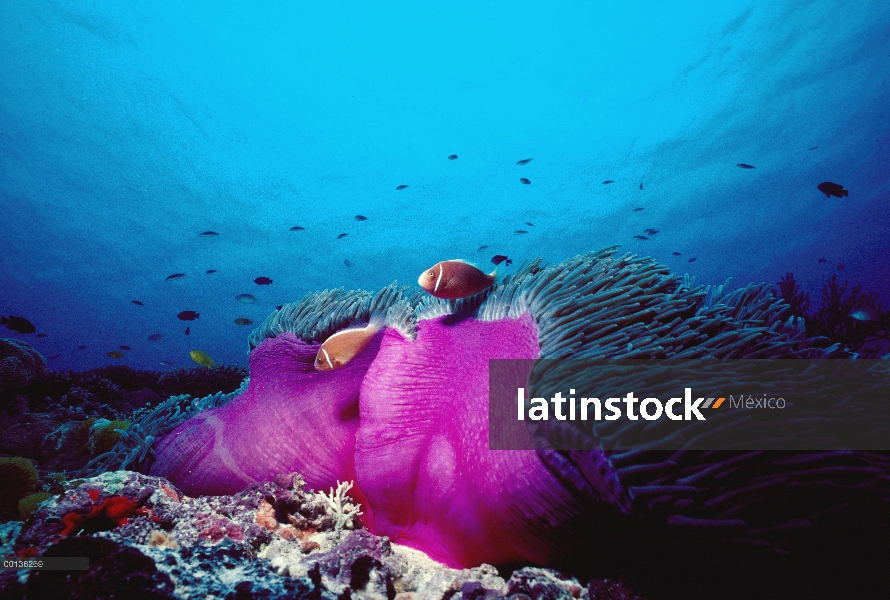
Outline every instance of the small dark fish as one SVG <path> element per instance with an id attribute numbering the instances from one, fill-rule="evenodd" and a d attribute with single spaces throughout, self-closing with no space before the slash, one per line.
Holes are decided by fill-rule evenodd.
<path id="1" fill-rule="evenodd" d="M 87 346 L 85 345 L 80 345 L 76 348 L 79 350 L 82 350 L 87 348 Z"/>
<path id="2" fill-rule="evenodd" d="M 692 263 L 690 262 L 695 262 L 696 260 L 696 258 L 694 257 L 692 259 L 691 257 L 688 261 L 688 262 Z"/>
<path id="3" fill-rule="evenodd" d="M 49 356 L 49 360 L 51 360 L 51 361 L 59 359 L 61 355 L 55 355 L 50 357 Z"/>
<path id="4" fill-rule="evenodd" d="M 828 261 L 824 258 L 819 258 L 818 261 L 820 263 L 825 263 Z"/>
<path id="5" fill-rule="evenodd" d="M 347 235 L 348 237 L 348 233 L 342 233 L 337 236 L 337 239 L 341 239 L 346 237 Z"/>
<path id="6" fill-rule="evenodd" d="M 369 219 L 366 216 L 362 215 L 357 215 L 353 218 L 358 221 L 365 221 Z"/>
<path id="7" fill-rule="evenodd" d="M 22 317 L 10 315 L 9 317 L 0 317 L 0 325 L 5 325 L 7 329 L 23 334 L 35 333 L 36 327 L 28 320 Z"/>
<path id="8" fill-rule="evenodd" d="M 344 265 L 347 267 L 352 267 L 353 265 L 353 263 L 348 259 L 344 259 Z"/>
<path id="9" fill-rule="evenodd" d="M 184 332 L 184 335 L 188 336 L 189 334 L 190 336 L 190 329 L 191 328 L 187 327 Z"/>
<path id="10" fill-rule="evenodd" d="M 271 285 L 273 282 L 273 280 L 267 277 L 258 277 L 254 279 L 254 282 L 259 285 Z"/>
<path id="11" fill-rule="evenodd" d="M 643 184 L 641 181 L 639 188 L 641 191 L 643 188 Z"/>
<path id="12" fill-rule="evenodd" d="M 492 264 L 498 265 L 503 262 L 506 266 L 511 266 L 513 261 L 504 255 L 495 255 L 491 260 Z"/>
<path id="13" fill-rule="evenodd" d="M 220 234 L 219 233 L 212 231 L 206 231 L 199 234 L 199 235 L 203 237 L 210 237 L 217 236 Z"/>
<path id="14" fill-rule="evenodd" d="M 648 240 L 651 239 L 647 237 L 642 235 L 636 235 L 635 234 L 634 239 L 641 240 Z"/>
<path id="15" fill-rule="evenodd" d="M 529 232 L 525 230 L 516 230 L 514 233 L 517 235 L 521 235 L 526 234 Z"/>
<path id="16" fill-rule="evenodd" d="M 161 365 L 168 366 L 173 366 L 173 364 L 171 361 L 167 360 L 161 360 L 160 363 Z"/>
<path id="17" fill-rule="evenodd" d="M 642 207 L 638 207 L 633 209 L 633 212 L 638 212 L 644 210 L 644 208 Z"/>
<path id="18" fill-rule="evenodd" d="M 480 252 L 490 247 L 488 246 L 490 245 L 482 245 L 476 250 L 479 252 Z"/>
<path id="19" fill-rule="evenodd" d="M 234 323 L 238 325 L 249 325 L 254 323 L 251 319 L 245 318 L 241 317 L 243 318 L 238 318 L 234 319 Z"/>
<path id="20" fill-rule="evenodd" d="M 523 184 L 527 185 L 531 184 L 530 180 L 526 178 L 522 177 L 519 181 Z"/>
<path id="21" fill-rule="evenodd" d="M 408 188 L 410 186 L 402 184 L 404 185 L 401 185 L 397 186 L 396 190 L 403 190 Z"/>
<path id="22" fill-rule="evenodd" d="M 527 158 L 529 159 L 523 159 L 516 162 L 516 165 L 523 165 L 527 164 L 534 159 L 530 158 Z"/>
<path id="23" fill-rule="evenodd" d="M 817 185 L 817 188 L 829 198 L 834 195 L 839 198 L 848 196 L 848 190 L 843 189 L 842 185 L 831 182 L 823 182 Z"/>
<path id="24" fill-rule="evenodd" d="M 737 167 L 744 169 L 752 169 L 756 168 L 752 165 L 743 163 L 739 163 L 738 165 L 737 163 Z"/>
<path id="25" fill-rule="evenodd" d="M 644 230 L 648 235 L 654 235 L 658 233 L 660 231 L 659 230 L 651 228 L 648 228 Z"/>
<path id="26" fill-rule="evenodd" d="M 210 269 L 205 272 L 208 274 L 216 273 L 217 271 L 214 269 Z"/>
<path id="27" fill-rule="evenodd" d="M 454 160 L 458 159 L 458 155 L 454 154 L 447 156 L 448 160 Z"/>
<path id="28" fill-rule="evenodd" d="M 305 230 L 305 228 L 301 226 L 294 226 L 290 228 L 289 231 L 300 231 Z"/>
<path id="29" fill-rule="evenodd" d="M 810 148 L 807 149 L 809 150 L 813 150 L 818 148 L 819 147 L 818 145 Z"/>
<path id="30" fill-rule="evenodd" d="M 147 339 L 150 341 L 157 341 L 161 339 L 162 339 L 163 335 L 160 333 L 157 333 L 149 335 Z"/>
<path id="31" fill-rule="evenodd" d="M 610 184 L 614 182 L 614 180 L 606 180 L 601 183 L 603 184 Z"/>
<path id="32" fill-rule="evenodd" d="M 177 318 L 184 321 L 197 319 L 201 315 L 194 311 L 189 310 L 178 313 Z"/>
<path id="33" fill-rule="evenodd" d="M 283 305 L 280 305 L 276 306 L 277 311 L 278 310 L 281 310 L 283 307 Z"/>
<path id="34" fill-rule="evenodd" d="M 681 254 L 682 253 L 674 251 L 676 252 L 672 252 L 672 255 L 677 256 L 681 256 Z"/>
<path id="35" fill-rule="evenodd" d="M 135 305 L 140 306 L 144 306 L 144 305 L 141 301 L 135 300 L 130 301 Z"/>
<path id="36" fill-rule="evenodd" d="M 39 333 L 35 336 L 38 338 L 44 338 L 48 337 L 48 334 L 43 333 Z"/>
<path id="37" fill-rule="evenodd" d="M 126 351 L 130 351 L 131 349 L 131 347 L 124 345 L 120 345 L 119 348 Z"/>
<path id="38" fill-rule="evenodd" d="M 843 264 L 838 264 L 837 266 L 837 270 L 843 270 L 845 269 L 845 265 Z"/>
<path id="39" fill-rule="evenodd" d="M 172 280 L 180 278 L 185 276 L 185 274 L 183 273 L 177 273 L 169 275 L 166 279 L 167 280 Z"/>
<path id="40" fill-rule="evenodd" d="M 528 226 L 534 227 L 534 224 L 530 222 L 526 222 L 524 223 Z"/>
<path id="41" fill-rule="evenodd" d="M 110 351 L 106 353 L 108 357 L 113 358 L 119 359 L 124 357 L 125 356 L 122 352 L 115 350 L 114 351 Z"/>

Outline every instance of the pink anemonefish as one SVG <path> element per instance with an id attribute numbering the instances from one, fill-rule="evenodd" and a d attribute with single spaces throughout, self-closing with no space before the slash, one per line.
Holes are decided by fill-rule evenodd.
<path id="1" fill-rule="evenodd" d="M 457 299 L 471 296 L 484 290 L 495 284 L 497 271 L 486 274 L 471 264 L 459 259 L 440 262 L 422 273 L 418 279 L 418 284 L 426 291 L 437 298 L 446 299 Z"/>
<path id="2" fill-rule="evenodd" d="M 314 363 L 315 369 L 319 371 L 331 371 L 339 368 L 347 364 L 366 347 L 373 337 L 382 327 L 382 322 L 373 319 L 366 327 L 347 329 L 334 333 L 320 347 Z"/>

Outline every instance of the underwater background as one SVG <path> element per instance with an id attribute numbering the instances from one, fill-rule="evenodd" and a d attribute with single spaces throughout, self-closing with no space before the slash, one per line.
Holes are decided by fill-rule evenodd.
<path id="1" fill-rule="evenodd" d="M 887 255 L 890 247 L 890 7 L 884 2 L 692 2 L 450 3 L 428 7 L 412 3 L 196 2 L 186 3 L 2 2 L 0 25 L 0 291 L 0 315 L 26 317 L 44 337 L 25 336 L 55 369 L 85 369 L 116 362 L 147 370 L 194 366 L 187 352 L 201 348 L 218 363 L 246 365 L 248 326 L 234 324 L 237 317 L 260 323 L 277 306 L 324 288 L 377 289 L 395 280 L 412 285 L 421 271 L 442 259 L 465 258 L 489 272 L 493 255 L 509 256 L 505 275 L 536 255 L 552 262 L 615 243 L 705 283 L 777 282 L 789 270 L 818 307 L 819 292 L 832 274 L 890 301 Z M 824 181 L 840 184 L 850 196 L 829 198 L 816 187 Z M 178 320 L 181 311 L 196 311 L 197 321 Z M 238 294 L 253 294 L 254 304 L 236 302 Z"/>

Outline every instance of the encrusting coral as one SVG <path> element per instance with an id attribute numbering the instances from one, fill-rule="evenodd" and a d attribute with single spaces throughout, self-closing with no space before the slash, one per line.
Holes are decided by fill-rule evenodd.
<path id="1" fill-rule="evenodd" d="M 23 391 L 43 375 L 46 363 L 43 357 L 27 343 L 19 340 L 4 338 L 0 338 L 0 398 L 10 397 L 17 392 Z"/>

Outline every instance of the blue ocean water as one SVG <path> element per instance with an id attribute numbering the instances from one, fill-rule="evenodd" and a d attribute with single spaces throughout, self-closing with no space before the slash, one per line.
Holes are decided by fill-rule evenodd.
<path id="1" fill-rule="evenodd" d="M 247 334 L 277 306 L 326 287 L 377 289 L 395 280 L 412 285 L 421 271 L 442 259 L 466 258 L 487 269 L 495 253 L 515 261 L 506 274 L 537 255 L 551 262 L 616 243 L 620 251 L 648 255 L 702 283 L 776 282 L 790 270 L 815 301 L 830 274 L 879 293 L 884 306 L 890 304 L 890 6 L 887 2 L 789 1 L 566 3 L 373 3 L 97 2 L 92 1 L 0 2 L 0 314 L 29 318 L 45 337 L 2 330 L 3 336 L 27 339 L 57 368 L 85 369 L 113 362 L 151 370 L 193 365 L 187 352 L 198 347 L 220 363 L 247 364 Z M 850 197 L 827 197 L 815 187 L 823 181 L 840 183 Z M 123 344 L 131 348 L 120 360 L 106 356 Z M 194 322 L 176 318 L 187 309 L 201 314 Z M 258 302 L 242 305 L 234 297 L 253 293 Z M 255 325 L 235 325 L 241 316 Z"/>

